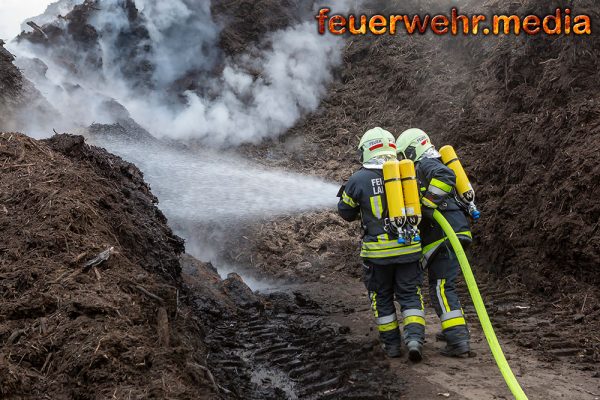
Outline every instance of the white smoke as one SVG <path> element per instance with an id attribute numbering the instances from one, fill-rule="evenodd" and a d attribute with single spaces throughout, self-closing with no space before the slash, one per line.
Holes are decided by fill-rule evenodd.
<path id="1" fill-rule="evenodd" d="M 153 63 L 156 67 L 155 77 L 161 86 L 169 84 L 193 70 L 207 70 L 213 67 L 217 52 L 217 48 L 219 28 L 211 17 L 211 1 L 197 1 L 193 3 L 193 11 L 184 1 L 175 1 L 137 0 L 136 3 L 146 18 L 146 27 L 149 32 L 151 40 L 154 46 Z"/>
<path id="2" fill-rule="evenodd" d="M 27 75 L 62 114 L 58 129 L 69 130 L 75 125 L 86 126 L 94 122 L 112 122 L 114 116 L 103 106 L 107 99 L 114 99 L 124 106 L 135 120 L 155 136 L 182 139 L 200 139 L 213 146 L 234 145 L 259 142 L 263 138 L 276 136 L 288 129 L 302 116 L 316 109 L 332 77 L 332 70 L 341 60 L 342 39 L 329 35 L 318 35 L 315 21 L 307 21 L 270 34 L 256 47 L 232 59 L 225 58 L 218 47 L 219 29 L 211 14 L 210 1 L 180 0 L 165 1 L 153 0 L 134 0 L 141 17 L 133 20 L 129 17 L 126 0 L 100 0 L 89 21 L 99 34 L 98 40 L 85 47 L 66 36 L 48 46 L 23 41 L 12 49 L 19 55 L 19 64 Z M 173 93 L 179 82 L 190 77 L 196 79 L 196 89 Z M 63 10 L 75 0 L 63 0 L 50 11 Z M 344 1 L 338 0 L 334 10 L 340 12 L 345 10 Z M 54 19 L 53 24 L 65 29 L 67 21 Z M 47 14 L 35 19 L 45 23 L 50 18 Z M 40 59 L 48 69 L 44 71 L 40 62 L 30 61 Z M 215 75 L 215 66 L 223 72 Z"/>
<path id="3" fill-rule="evenodd" d="M 156 102 L 149 107 L 147 102 L 135 100 L 126 102 L 134 118 L 151 122 L 151 125 L 176 138 L 208 138 L 212 144 L 257 142 L 266 137 L 278 135 L 292 126 L 305 113 L 315 110 L 325 92 L 325 84 L 331 80 L 331 68 L 339 61 L 337 43 L 332 40 L 325 40 L 310 33 L 314 27 L 308 22 L 273 35 L 273 48 L 263 54 L 257 59 L 247 58 L 247 63 L 262 66 L 262 75 L 256 79 L 235 65 L 227 65 L 220 80 L 219 97 L 213 100 L 201 97 L 191 92 L 186 93 L 188 105 L 174 115 L 154 112 L 158 109 Z"/>
<path id="4" fill-rule="evenodd" d="M 264 289 L 275 284 L 267 282 L 260 283 L 254 280 L 245 268 L 227 263 L 223 264 L 222 254 L 226 249 L 224 244 L 233 245 L 234 239 L 249 240 L 240 236 L 247 225 L 262 220 L 272 220 L 282 216 L 317 209 L 334 209 L 338 200 L 336 196 L 339 186 L 315 177 L 306 176 L 289 172 L 269 170 L 241 158 L 233 153 L 203 149 L 194 151 L 170 146 L 154 141 L 134 140 L 107 135 L 92 136 L 90 142 L 107 148 L 138 166 L 144 172 L 144 178 L 160 201 L 159 205 L 175 232 L 186 240 L 186 251 L 199 259 L 212 262 L 223 276 L 232 271 L 242 273 L 245 281 L 255 289 Z"/>
<path id="5" fill-rule="evenodd" d="M 211 5 L 209 0 L 99 0 L 88 21 L 98 34 L 84 30 L 76 34 L 85 36 L 76 41 L 69 36 L 52 37 L 49 43 L 34 43 L 24 40 L 11 48 L 18 56 L 18 65 L 61 115 L 57 119 L 42 126 L 21 126 L 22 130 L 38 136 L 49 135 L 52 127 L 71 132 L 94 123 L 117 123 L 126 113 L 155 136 L 181 140 L 195 139 L 210 147 L 235 147 L 244 143 L 256 143 L 264 138 L 277 136 L 292 126 L 304 115 L 316 109 L 332 77 L 333 69 L 341 60 L 343 39 L 330 35 L 319 36 L 315 20 L 299 22 L 285 29 L 269 33 L 261 42 L 232 58 L 228 58 L 219 50 L 220 28 L 211 14 Z M 335 206 L 337 186 L 315 178 L 263 169 L 227 153 L 215 150 L 192 153 L 179 148 L 136 139 L 130 129 L 130 140 L 120 140 L 109 135 L 98 135 L 91 140 L 141 167 L 173 229 L 186 238 L 188 250 L 201 259 L 216 259 L 222 250 L 220 235 L 234 235 L 250 220 L 275 218 L 281 215 Z M 74 6 L 75 0 L 62 0 L 45 15 L 34 18 L 40 26 L 53 20 L 52 25 L 66 31 L 69 22 L 54 18 Z M 344 0 L 331 1 L 335 12 L 345 12 Z M 132 17 L 131 2 L 135 3 L 140 15 Z M 191 81 L 195 90 L 181 90 Z"/>

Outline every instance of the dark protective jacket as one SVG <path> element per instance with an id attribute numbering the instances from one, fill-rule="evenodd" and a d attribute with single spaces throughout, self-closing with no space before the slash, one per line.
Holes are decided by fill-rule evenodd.
<path id="1" fill-rule="evenodd" d="M 454 172 L 437 158 L 423 158 L 415 163 L 417 177 L 421 193 L 432 193 L 441 195 L 437 208 L 448 221 L 459 238 L 464 245 L 470 244 L 472 237 L 469 220 L 464 207 L 459 204 L 455 194 L 456 177 Z M 438 223 L 433 219 L 431 210 L 423 205 L 423 220 L 419 226 L 423 248 L 423 261 L 426 266 L 428 261 L 434 255 L 439 247 L 447 238 Z"/>
<path id="2" fill-rule="evenodd" d="M 373 264 L 386 265 L 418 261 L 421 257 L 421 244 L 402 245 L 397 242 L 398 237 L 387 233 L 385 229 L 385 220 L 388 214 L 382 170 L 362 168 L 351 176 L 347 183 L 341 190 L 338 211 L 342 218 L 348 221 L 354 221 L 360 217 L 364 233 L 362 238 L 361 257 Z"/>

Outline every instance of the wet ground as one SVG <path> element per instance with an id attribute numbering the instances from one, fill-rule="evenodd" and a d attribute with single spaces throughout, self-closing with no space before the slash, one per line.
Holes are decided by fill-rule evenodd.
<path id="1" fill-rule="evenodd" d="M 261 312 L 248 313 L 242 320 L 236 322 L 226 321 L 207 337 L 208 348 L 215 351 L 214 357 L 209 354 L 208 364 L 225 388 L 241 398 L 252 399 L 376 399 L 396 398 L 403 392 L 404 382 L 396 377 L 372 340 L 350 341 L 347 328 L 328 322 L 326 314 L 321 307 L 300 293 L 280 293 L 269 294 L 266 298 L 268 308 Z"/>
<path id="2" fill-rule="evenodd" d="M 264 291 L 268 307 L 261 312 L 251 313 L 237 323 L 226 322 L 207 340 L 220 355 L 208 360 L 219 380 L 227 389 L 244 398 L 290 399 L 395 398 L 418 399 L 446 398 L 479 400 L 512 398 L 492 357 L 470 301 L 465 301 L 475 357 L 465 359 L 445 358 L 438 353 L 445 343 L 436 341 L 435 335 L 441 330 L 433 309 L 428 309 L 426 342 L 423 362 L 414 365 L 406 357 L 390 360 L 385 358 L 377 343 L 377 332 L 373 323 L 366 292 L 358 279 L 326 276 L 319 282 L 283 285 L 279 283 Z M 539 333 L 539 326 L 553 323 L 544 307 L 532 303 L 516 292 L 498 291 L 484 283 L 480 287 L 488 303 L 501 345 L 517 378 L 530 399 L 600 399 L 600 381 L 597 365 L 588 362 L 576 345 L 562 342 L 553 334 Z M 529 342 L 543 341 L 543 350 L 537 349 Z M 462 288 L 462 298 L 467 299 L 467 292 Z M 551 315 L 562 318 L 558 310 Z"/>

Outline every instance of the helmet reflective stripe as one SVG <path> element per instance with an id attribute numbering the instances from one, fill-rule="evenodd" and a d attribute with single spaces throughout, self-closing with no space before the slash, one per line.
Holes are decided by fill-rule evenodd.
<path id="1" fill-rule="evenodd" d="M 367 146 L 370 152 L 378 148 L 382 148 L 383 146 L 383 141 L 378 139 L 376 140 L 374 140 L 367 143 Z"/>
<path id="2" fill-rule="evenodd" d="M 361 161 L 365 163 L 377 156 L 387 155 L 396 156 L 396 150 L 397 148 L 394 137 L 391 133 L 379 127 L 376 127 L 366 132 L 361 139 L 359 143 L 358 149 L 361 156 Z"/>
<path id="3" fill-rule="evenodd" d="M 399 154 L 414 161 L 419 160 L 423 154 L 429 149 L 434 147 L 428 135 L 423 130 L 415 128 L 412 128 L 405 131 L 398 137 L 397 144 L 397 150 Z"/>

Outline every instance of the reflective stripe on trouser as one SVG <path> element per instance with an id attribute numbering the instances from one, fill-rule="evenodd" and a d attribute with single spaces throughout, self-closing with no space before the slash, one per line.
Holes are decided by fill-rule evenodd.
<path id="1" fill-rule="evenodd" d="M 369 293 L 369 297 L 371 300 L 371 308 L 376 321 L 377 327 L 381 341 L 385 344 L 400 344 L 401 339 L 399 325 L 397 318 L 395 307 L 393 303 L 393 291 L 390 297 L 389 291 L 384 288 L 381 292 L 371 291 Z"/>
<path id="2" fill-rule="evenodd" d="M 423 340 L 425 328 L 425 313 L 423 309 L 407 309 L 402 312 L 403 323 L 404 329 L 403 336 L 406 343 L 415 340 L 423 344 Z"/>
<path id="3" fill-rule="evenodd" d="M 431 299 L 437 314 L 440 318 L 443 331 L 449 344 L 455 344 L 463 341 L 468 340 L 468 332 L 455 284 L 457 278 L 460 270 L 460 266 L 454 253 L 444 244 L 440 248 L 429 262 L 428 270 L 430 293 Z"/>
<path id="4" fill-rule="evenodd" d="M 425 320 L 425 314 L 424 310 L 418 309 L 408 309 L 402 312 L 403 323 L 404 327 L 414 323 L 419 324 L 424 326 L 426 325 Z"/>
<path id="5" fill-rule="evenodd" d="M 442 314 L 440 317 L 443 332 L 447 329 L 462 325 L 466 325 L 466 323 L 463 312 L 462 310 L 454 310 Z"/>
<path id="6" fill-rule="evenodd" d="M 420 287 L 422 283 L 422 270 L 417 262 L 404 264 L 384 265 L 365 265 L 364 274 L 364 282 L 368 291 L 379 332 L 382 342 L 388 344 L 399 344 L 401 340 L 394 300 L 394 296 L 402 308 L 403 316 L 412 317 L 417 317 L 416 311 L 423 312 L 422 298 L 420 294 Z M 424 325 L 417 323 L 404 324 L 405 340 L 418 340 L 422 342 L 424 334 Z M 414 315 L 403 314 L 410 310 L 416 310 Z"/>
<path id="7" fill-rule="evenodd" d="M 394 330 L 399 328 L 399 323 L 398 323 L 396 314 L 394 311 L 394 314 L 392 314 L 385 316 L 376 318 L 379 333 L 380 332 L 386 332 Z"/>

